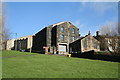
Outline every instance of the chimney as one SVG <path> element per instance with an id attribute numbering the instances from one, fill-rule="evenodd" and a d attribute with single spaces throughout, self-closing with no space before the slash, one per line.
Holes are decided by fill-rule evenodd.
<path id="1" fill-rule="evenodd" d="M 107 32 L 106 34 L 107 38 L 109 35 Z"/>
<path id="2" fill-rule="evenodd" d="M 96 36 L 97 36 L 101 35 L 99 33 L 101 32 L 97 31 L 96 32 Z"/>
<path id="3" fill-rule="evenodd" d="M 88 35 L 90 35 L 91 34 L 89 30 Z"/>

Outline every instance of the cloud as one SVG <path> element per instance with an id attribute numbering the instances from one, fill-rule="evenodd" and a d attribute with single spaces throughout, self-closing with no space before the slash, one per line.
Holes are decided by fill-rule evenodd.
<path id="1" fill-rule="evenodd" d="M 74 22 L 73 23 L 74 25 L 80 28 L 86 27 L 85 26 L 85 25 L 79 22 L 81 21 L 77 20 Z"/>
<path id="2" fill-rule="evenodd" d="M 90 3 L 85 2 L 81 2 L 82 8 L 84 9 L 85 8 L 89 8 L 102 15 L 109 10 L 116 8 L 118 7 L 115 7 L 112 3 L 104 2 L 88 2 Z"/>
<path id="3" fill-rule="evenodd" d="M 108 3 L 93 3 L 93 4 L 92 8 L 97 12 L 101 14 L 103 14 L 107 11 L 111 9 L 113 9 L 113 5 L 112 5 Z"/>

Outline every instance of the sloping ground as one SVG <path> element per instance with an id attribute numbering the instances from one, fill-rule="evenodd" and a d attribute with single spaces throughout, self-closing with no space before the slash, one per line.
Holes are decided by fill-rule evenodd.
<path id="1" fill-rule="evenodd" d="M 2 73 L 3 78 L 118 78 L 118 64 L 120 63 L 114 62 L 110 62 L 97 60 L 93 60 L 78 58 L 69 58 L 64 56 L 48 55 L 32 53 L 23 52 L 13 51 L 3 51 L 3 57 L 14 56 L 18 56 L 20 57 L 3 58 L 2 59 L 3 63 L 2 64 L 3 69 Z M 30 55 L 33 54 L 37 54 L 33 56 L 20 56 L 23 55 Z"/>

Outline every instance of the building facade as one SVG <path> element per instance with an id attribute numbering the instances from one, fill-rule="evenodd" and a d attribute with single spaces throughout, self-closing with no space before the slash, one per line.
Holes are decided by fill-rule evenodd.
<path id="1" fill-rule="evenodd" d="M 67 54 L 69 51 L 69 43 L 70 43 L 78 39 L 79 39 L 80 35 L 79 34 L 79 29 L 69 22 L 62 22 L 52 25 L 46 27 L 36 34 L 35 35 L 33 38 L 33 51 L 43 52 L 47 53 L 60 54 Z"/>
<path id="2" fill-rule="evenodd" d="M 10 50 L 14 49 L 14 43 L 15 39 L 14 38 L 7 41 L 6 50 Z"/>
<path id="3" fill-rule="evenodd" d="M 97 39 L 97 37 L 94 37 L 90 35 L 90 32 L 87 36 L 83 37 L 80 37 L 79 30 L 79 28 L 78 28 L 71 23 L 67 21 L 66 22 L 62 22 L 51 25 L 48 26 L 44 28 L 34 35 L 27 36 L 19 38 L 14 41 L 14 49 L 17 50 L 24 50 L 28 51 L 32 52 L 31 51 L 40 53 L 51 54 L 66 54 L 74 52 L 75 53 L 81 53 L 93 50 L 96 51 L 100 51 L 100 43 Z"/>
<path id="4" fill-rule="evenodd" d="M 29 36 L 22 37 L 15 40 L 14 42 L 15 44 L 14 45 L 14 49 L 17 50 L 21 50 L 32 51 L 33 37 L 33 35 L 29 35 Z"/>
<path id="5" fill-rule="evenodd" d="M 94 50 L 94 51 L 98 52 L 96 51 L 100 51 L 100 46 L 99 48 L 100 42 L 99 41 L 94 38 L 94 37 L 90 35 L 86 35 L 85 37 L 81 37 L 81 38 L 71 43 L 70 44 L 70 53 L 82 53 Z"/>

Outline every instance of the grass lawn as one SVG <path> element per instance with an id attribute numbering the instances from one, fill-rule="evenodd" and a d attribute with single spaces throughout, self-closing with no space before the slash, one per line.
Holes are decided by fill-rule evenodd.
<path id="1" fill-rule="evenodd" d="M 2 58 L 2 77 L 5 78 L 118 78 L 118 64 L 120 63 L 114 62 L 102 61 L 98 60 L 94 60 L 79 58 L 70 58 L 62 56 L 52 55 L 48 55 L 33 53 L 22 52 L 16 51 L 3 51 L 1 56 L 5 58 Z M 11 56 L 17 56 L 15 57 L 9 57 Z M 31 54 L 35 54 L 36 55 L 31 55 Z"/>

